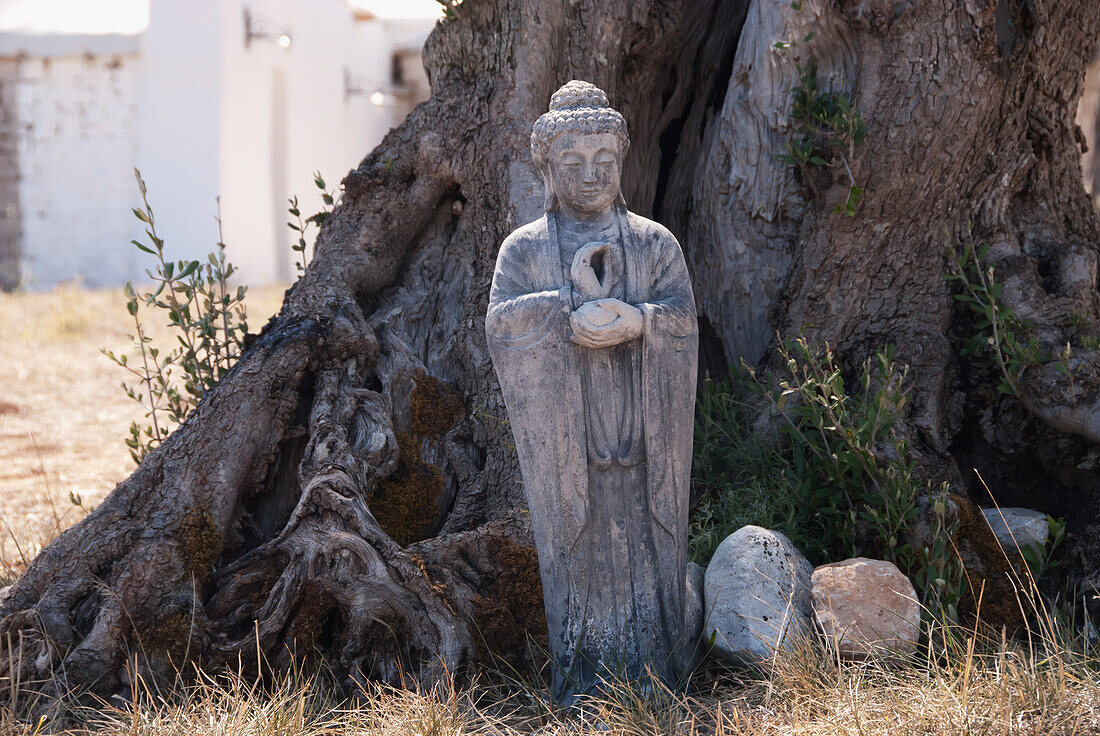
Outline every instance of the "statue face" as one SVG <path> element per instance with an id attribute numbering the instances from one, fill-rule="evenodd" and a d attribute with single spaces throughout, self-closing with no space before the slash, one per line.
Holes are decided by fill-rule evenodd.
<path id="1" fill-rule="evenodd" d="M 564 211 L 568 214 L 585 218 L 595 217 L 607 213 L 617 199 L 620 191 L 621 153 L 620 139 L 613 133 L 571 134 L 567 133 L 554 140 L 551 146 L 549 159 L 551 183 Z"/>

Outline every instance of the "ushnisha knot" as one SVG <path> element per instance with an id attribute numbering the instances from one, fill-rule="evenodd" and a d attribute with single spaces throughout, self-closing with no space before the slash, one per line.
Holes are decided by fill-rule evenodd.
<path id="1" fill-rule="evenodd" d="M 596 133 L 615 133 L 620 139 L 624 148 L 628 141 L 626 121 L 621 114 L 610 106 L 607 94 L 603 90 L 588 82 L 573 79 L 561 87 L 552 95 L 548 112 L 542 115 L 534 124 L 531 139 L 531 149 L 535 164 L 542 168 L 546 163 L 551 145 L 556 138 L 567 133 L 591 134 Z"/>

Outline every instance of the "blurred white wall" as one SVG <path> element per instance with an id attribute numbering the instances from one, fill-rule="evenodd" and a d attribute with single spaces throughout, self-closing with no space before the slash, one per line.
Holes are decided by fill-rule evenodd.
<path id="1" fill-rule="evenodd" d="M 19 140 L 19 202 L 8 203 L 23 221 L 20 248 L 24 287 L 39 288 L 76 278 L 91 286 L 143 279 L 144 260 L 127 241 L 140 236 L 141 227 L 128 209 L 139 202 L 131 171 L 136 164 L 145 179 L 158 230 L 172 258 L 202 258 L 217 242 L 216 199 L 220 196 L 224 242 L 244 284 L 292 281 L 295 234 L 287 226 L 287 199 L 297 193 L 304 217 L 322 207 L 312 174 L 320 170 L 331 190 L 428 91 L 419 62 L 412 79 L 394 87 L 394 58 L 406 70 L 435 22 L 429 14 L 404 19 L 397 0 L 285 0 L 145 0 L 144 16 L 135 20 L 138 0 L 110 0 L 128 6 L 125 22 L 97 25 L 97 33 L 52 32 L 46 28 L 0 30 L 0 57 L 16 64 L 16 117 Z M 14 17 L 37 18 L 30 0 L 0 0 L 0 29 Z M 61 6 L 78 0 L 32 0 L 53 6 L 60 18 L 72 18 Z M 381 17 L 363 8 L 379 2 L 393 17 Z"/>
<path id="2" fill-rule="evenodd" d="M 394 48 L 381 19 L 352 20 L 346 0 L 251 0 L 221 3 L 223 26 L 226 30 L 221 110 L 220 171 L 224 233 L 232 257 L 242 270 L 243 277 L 253 282 L 288 281 L 294 275 L 292 244 L 298 236 L 286 226 L 288 197 L 298 195 L 304 217 L 322 207 L 312 172 L 321 171 L 330 189 L 373 148 L 396 121 L 390 106 L 374 104 L 369 97 L 373 90 L 386 90 Z M 245 5 L 274 29 L 288 31 L 290 47 L 282 48 L 275 38 L 245 44 L 244 11 Z M 432 24 L 422 22 L 421 44 Z"/>
<path id="3" fill-rule="evenodd" d="M 174 259 L 195 259 L 203 257 L 217 241 L 214 205 L 221 189 L 219 179 L 219 146 L 222 130 L 219 118 L 224 67 L 222 51 L 224 35 L 220 25 L 220 0 L 151 0 L 148 27 L 140 35 L 140 65 L 137 110 L 137 157 L 134 162 L 146 183 L 159 234 Z M 132 183 L 127 203 L 139 203 L 136 185 Z M 140 280 L 140 272 L 129 276 Z"/>
<path id="4" fill-rule="evenodd" d="M 81 275 L 89 285 L 120 283 L 133 276 L 136 266 L 134 248 L 127 243 L 140 232 L 126 205 L 133 192 L 132 164 L 137 154 L 135 127 L 138 58 L 136 53 L 109 55 L 29 57 L 20 62 L 13 102 L 19 118 L 17 141 L 18 207 L 21 218 L 21 264 L 24 280 L 33 284 L 51 284 Z"/>

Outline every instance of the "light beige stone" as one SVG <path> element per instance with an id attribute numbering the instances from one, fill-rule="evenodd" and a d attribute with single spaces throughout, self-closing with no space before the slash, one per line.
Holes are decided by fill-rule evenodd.
<path id="1" fill-rule="evenodd" d="M 820 566 L 812 574 L 812 602 L 815 620 L 820 630 L 830 643 L 835 643 L 842 657 L 855 660 L 892 654 L 909 654 L 915 652 L 920 636 L 920 606 L 914 587 L 907 577 L 891 562 L 862 558 L 853 558 L 844 561 Z"/>

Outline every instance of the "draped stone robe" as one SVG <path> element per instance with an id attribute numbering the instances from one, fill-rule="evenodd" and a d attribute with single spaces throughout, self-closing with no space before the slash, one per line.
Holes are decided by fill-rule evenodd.
<path id="1" fill-rule="evenodd" d="M 570 278 L 571 255 L 582 243 L 562 241 L 555 212 L 512 232 L 499 249 L 486 323 L 488 345 L 503 393 L 516 445 L 539 558 L 557 695 L 566 699 L 610 677 L 637 677 L 647 665 L 671 684 L 684 673 L 694 652 L 684 627 L 689 488 L 698 340 L 695 306 L 685 262 L 677 241 L 662 225 L 616 207 L 617 234 L 607 268 L 613 296 L 637 307 L 644 317 L 643 336 L 609 348 L 585 348 L 571 342 L 570 312 L 579 305 Z"/>

